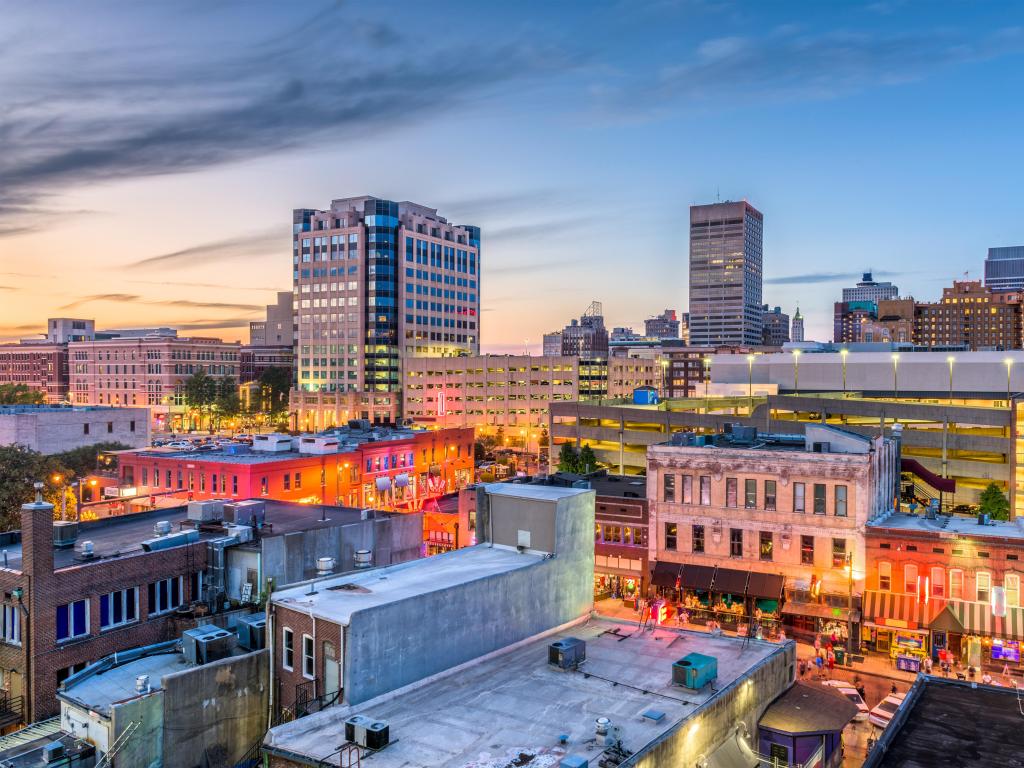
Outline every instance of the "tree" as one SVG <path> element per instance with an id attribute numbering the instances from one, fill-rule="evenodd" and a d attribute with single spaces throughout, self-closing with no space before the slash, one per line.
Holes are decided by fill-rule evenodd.
<path id="1" fill-rule="evenodd" d="M 995 482 L 991 482 L 984 490 L 980 496 L 979 505 L 979 509 L 981 513 L 988 514 L 992 519 L 999 520 L 1009 520 L 1009 503 L 1005 495 L 999 485 Z"/>
<path id="2" fill-rule="evenodd" d="M 287 411 L 292 380 L 291 370 L 281 367 L 270 367 L 263 371 L 259 379 L 259 388 L 261 395 L 261 409 L 265 409 L 272 415 L 278 415 Z"/>
<path id="3" fill-rule="evenodd" d="M 474 459 L 476 463 L 479 463 L 485 461 L 487 451 L 483 443 L 477 440 L 474 444 Z"/>
<path id="4" fill-rule="evenodd" d="M 117 442 L 103 442 L 92 445 L 81 447 L 53 455 L 52 458 L 71 472 L 74 477 L 81 478 L 86 476 L 95 471 L 97 467 L 97 459 L 100 454 L 114 451 L 127 450 L 130 446 Z"/>
<path id="5" fill-rule="evenodd" d="M 238 390 L 238 386 L 235 380 L 229 377 L 224 377 L 216 381 L 215 388 L 215 399 L 213 405 L 215 411 L 218 429 L 222 418 L 233 418 L 241 412 L 241 403 Z"/>
<path id="6" fill-rule="evenodd" d="M 213 405 L 217 396 L 217 381 L 200 368 L 186 380 L 184 390 L 184 401 L 187 406 L 197 411 L 199 415 L 199 428 L 202 428 L 203 416 Z"/>
<path id="7" fill-rule="evenodd" d="M 587 474 L 596 470 L 598 465 L 595 454 L 589 445 L 584 445 L 579 454 L 580 474 Z"/>
<path id="8" fill-rule="evenodd" d="M 66 496 L 70 491 L 67 485 L 74 476 L 72 471 L 62 465 L 53 457 L 49 457 L 20 446 L 2 446 L 0 450 L 0 530 L 12 530 L 20 528 L 20 507 L 34 499 L 34 482 L 44 482 L 44 499 L 54 505 L 56 512 L 60 510 L 62 493 Z M 73 498 L 68 498 L 68 508 L 73 508 Z"/>
<path id="9" fill-rule="evenodd" d="M 574 473 L 578 473 L 580 466 L 580 457 L 574 447 L 571 443 L 563 443 L 559 451 L 558 464 L 558 470 L 562 472 Z"/>
<path id="10" fill-rule="evenodd" d="M 17 384 L 0 384 L 0 405 L 35 405 L 44 404 L 46 400 L 45 393 L 21 383 Z"/>

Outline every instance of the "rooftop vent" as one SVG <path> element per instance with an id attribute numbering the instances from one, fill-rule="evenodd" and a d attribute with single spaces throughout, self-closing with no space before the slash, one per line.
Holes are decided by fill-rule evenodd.
<path id="1" fill-rule="evenodd" d="M 53 543 L 55 548 L 66 548 L 73 547 L 77 539 L 79 530 L 79 524 L 74 521 L 67 521 L 59 520 L 53 522 Z"/>
<path id="2" fill-rule="evenodd" d="M 321 557 L 316 560 L 317 576 L 326 576 L 333 572 L 336 563 L 333 557 Z"/>
<path id="3" fill-rule="evenodd" d="M 136 677 L 136 691 L 141 694 L 150 692 L 149 675 L 143 674 Z"/>
<path id="4" fill-rule="evenodd" d="M 368 549 L 355 550 L 354 557 L 354 568 L 361 569 L 370 568 L 372 565 L 372 551 Z"/>
<path id="5" fill-rule="evenodd" d="M 178 532 L 145 540 L 141 544 L 144 551 L 149 552 L 181 546 L 199 541 L 199 531 L 193 529 Z"/>
<path id="6" fill-rule="evenodd" d="M 78 548 L 78 552 L 79 556 L 85 559 L 91 559 L 94 555 L 94 543 L 90 540 L 82 541 Z"/>
<path id="7" fill-rule="evenodd" d="M 158 537 L 166 536 L 170 534 L 172 530 L 172 526 L 170 521 L 158 521 L 154 526 L 154 534 Z"/>

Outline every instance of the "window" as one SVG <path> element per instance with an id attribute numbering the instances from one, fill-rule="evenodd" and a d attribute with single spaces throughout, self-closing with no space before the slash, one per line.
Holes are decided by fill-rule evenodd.
<path id="1" fill-rule="evenodd" d="M 202 598 L 203 586 L 203 571 L 194 571 L 189 576 L 189 590 L 190 600 L 197 601 Z"/>
<path id="2" fill-rule="evenodd" d="M 761 561 L 771 561 L 773 558 L 773 534 L 769 531 L 760 531 L 759 536 L 759 556 Z"/>
<path id="3" fill-rule="evenodd" d="M 793 512 L 798 513 L 805 513 L 805 484 L 801 482 L 793 482 Z"/>
<path id="4" fill-rule="evenodd" d="M 776 511 L 776 487 L 777 489 L 776 481 L 772 480 L 766 480 L 764 484 L 764 509 L 767 511 Z"/>
<path id="5" fill-rule="evenodd" d="M 84 423 L 86 424 L 83 424 L 83 434 L 85 435 L 89 435 L 90 433 L 90 426 L 88 423 Z"/>
<path id="6" fill-rule="evenodd" d="M 695 553 L 705 553 L 705 530 L 703 525 L 692 525 L 692 551 Z"/>
<path id="7" fill-rule="evenodd" d="M 682 496 L 681 501 L 685 504 L 692 504 L 692 476 L 685 475 L 681 477 L 682 491 Z"/>
<path id="8" fill-rule="evenodd" d="M 826 486 L 823 484 L 814 484 L 813 489 L 813 512 L 817 515 L 826 515 Z"/>
<path id="9" fill-rule="evenodd" d="M 287 491 L 291 489 L 291 477 L 289 473 L 285 473 L 283 477 L 283 490 Z"/>
<path id="10" fill-rule="evenodd" d="M 752 509 L 757 507 L 757 481 L 753 479 L 745 479 L 745 508 Z"/>
<path id="11" fill-rule="evenodd" d="M 846 539 L 834 539 L 832 541 L 832 564 L 834 568 L 843 568 L 846 564 Z"/>
<path id="12" fill-rule="evenodd" d="M 945 573 L 943 568 L 939 567 L 932 567 L 930 570 L 930 590 L 931 596 L 941 598 L 945 596 Z"/>
<path id="13" fill-rule="evenodd" d="M 675 502 L 675 475 L 671 474 L 663 474 L 663 501 L 668 502 Z"/>
<path id="14" fill-rule="evenodd" d="M 949 572 L 949 598 L 957 600 L 963 599 L 963 572 L 959 569 L 951 569 Z"/>
<path id="15" fill-rule="evenodd" d="M 736 478 L 726 478 L 726 507 L 738 507 L 738 482 Z"/>
<path id="16" fill-rule="evenodd" d="M 56 636 L 57 642 L 62 642 L 88 635 L 88 616 L 89 612 L 88 600 L 84 599 L 67 604 L 61 605 L 56 608 Z"/>
<path id="17" fill-rule="evenodd" d="M 295 489 L 301 489 L 302 486 L 301 475 L 298 471 L 294 475 L 294 485 Z"/>
<path id="18" fill-rule="evenodd" d="M 291 671 L 294 669 L 294 635 L 293 630 L 288 627 L 284 627 L 282 633 L 282 665 L 284 669 Z"/>
<path id="19" fill-rule="evenodd" d="M 260 478 L 260 493 L 264 496 L 268 494 L 268 478 L 264 476 Z"/>
<path id="20" fill-rule="evenodd" d="M 743 557 L 743 529 L 734 529 L 730 529 L 730 557 Z"/>
<path id="21" fill-rule="evenodd" d="M 148 615 L 152 616 L 169 612 L 182 605 L 183 601 L 182 588 L 182 577 L 179 576 L 154 582 L 148 585 Z"/>
<path id="22" fill-rule="evenodd" d="M 891 573 L 892 565 L 888 562 L 878 562 L 878 575 L 879 591 L 891 591 Z"/>
<path id="23" fill-rule="evenodd" d="M 984 571 L 978 571 L 975 573 L 976 589 L 976 600 L 979 602 L 989 602 L 991 591 L 991 573 Z"/>
<path id="24" fill-rule="evenodd" d="M 1017 574 L 1006 574 L 1004 578 L 1004 586 L 1007 607 L 1019 607 L 1020 603 L 1020 576 Z"/>
<path id="25" fill-rule="evenodd" d="M 0 637 L 5 643 L 13 645 L 21 645 L 21 609 L 19 605 L 15 604 L 4 604 L 2 612 L 0 616 Z"/>
<path id="26" fill-rule="evenodd" d="M 814 537 L 809 535 L 802 535 L 801 538 L 800 550 L 801 564 L 810 565 L 814 566 Z"/>
<path id="27" fill-rule="evenodd" d="M 677 550 L 677 533 L 678 529 L 676 523 L 665 523 L 665 548 L 668 550 Z"/>
<path id="28" fill-rule="evenodd" d="M 304 634 L 302 638 L 302 675 L 312 680 L 315 676 L 314 653 L 314 642 L 312 636 Z"/>
<path id="29" fill-rule="evenodd" d="M 701 476 L 699 481 L 700 497 L 700 504 L 706 506 L 710 506 L 711 502 L 711 478 L 708 476 Z"/>
<path id="30" fill-rule="evenodd" d="M 918 568 L 916 564 L 909 563 L 904 566 L 904 585 L 903 592 L 917 594 L 918 590 Z"/>
<path id="31" fill-rule="evenodd" d="M 100 596 L 100 626 L 101 630 L 109 629 L 134 622 L 137 617 L 137 605 L 138 591 L 136 587 L 132 587 Z"/>
<path id="32" fill-rule="evenodd" d="M 847 485 L 836 485 L 834 489 L 834 516 L 847 517 Z"/>

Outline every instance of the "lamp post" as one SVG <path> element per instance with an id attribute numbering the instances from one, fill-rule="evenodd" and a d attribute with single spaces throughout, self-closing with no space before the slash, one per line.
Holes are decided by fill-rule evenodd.
<path id="1" fill-rule="evenodd" d="M 948 356 L 947 360 L 949 367 L 949 404 L 952 405 L 953 393 L 953 368 L 955 361 L 955 356 Z"/>
<path id="2" fill-rule="evenodd" d="M 752 414 L 753 407 L 752 406 L 752 368 L 755 357 L 753 354 L 749 354 L 745 357 L 748 363 L 748 416 Z"/>
<path id="3" fill-rule="evenodd" d="M 798 375 L 799 365 L 799 357 L 802 352 L 798 349 L 794 349 L 792 352 L 794 368 L 794 393 L 798 395 L 799 393 Z"/>
<path id="4" fill-rule="evenodd" d="M 843 397 L 845 398 L 847 390 L 847 357 L 850 351 L 846 348 L 844 348 L 840 351 L 842 367 L 842 387 Z"/>
<path id="5" fill-rule="evenodd" d="M 1014 362 L 1012 358 L 1007 358 L 1003 361 L 1006 366 L 1007 376 L 1007 408 L 1011 407 L 1011 369 Z"/>
<path id="6" fill-rule="evenodd" d="M 898 364 L 900 356 L 899 353 L 892 353 L 893 369 L 893 384 L 894 382 L 893 391 L 893 395 L 894 399 L 898 398 Z"/>
<path id="7" fill-rule="evenodd" d="M 659 360 L 661 371 L 661 394 L 662 398 L 668 398 L 668 392 L 667 381 L 669 361 L 664 357 Z"/>
<path id="8" fill-rule="evenodd" d="M 853 588 L 854 584 L 853 569 L 853 553 L 849 551 L 846 555 L 846 569 L 848 577 L 848 635 L 847 650 L 849 654 L 854 651 L 853 620 Z"/>
<path id="9" fill-rule="evenodd" d="M 704 356 L 703 359 L 704 377 L 705 413 L 709 413 L 710 409 L 709 393 L 708 389 L 710 376 L 711 358 L 710 356 Z"/>
<path id="10" fill-rule="evenodd" d="M 66 519 L 66 488 L 64 485 L 64 477 L 60 474 L 53 474 L 52 479 L 53 483 L 59 487 L 61 494 L 61 520 Z"/>

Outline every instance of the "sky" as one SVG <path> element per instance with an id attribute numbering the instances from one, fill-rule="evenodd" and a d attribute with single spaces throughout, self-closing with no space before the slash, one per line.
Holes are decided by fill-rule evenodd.
<path id="1" fill-rule="evenodd" d="M 539 351 L 541 337 L 601 300 L 607 325 L 642 327 L 644 318 L 687 303 L 688 205 L 745 197 L 764 214 L 764 301 L 805 315 L 808 338 L 830 339 L 833 301 L 867 269 L 920 300 L 935 300 L 953 279 L 979 278 L 988 247 L 1024 243 L 1021 180 L 1024 176 L 1024 4 L 1004 2 L 737 2 L 709 0 L 622 0 L 574 2 L 299 3 L 219 0 L 55 2 L 3 3 L 0 31 L 0 339 L 42 334 L 46 317 L 93 317 L 100 327 L 174 325 L 187 334 L 247 340 L 247 328 L 279 290 L 290 290 L 290 221 L 293 207 L 327 208 L 332 199 L 366 194 L 430 205 L 450 221 L 482 227 L 481 334 L 484 351 Z"/>

